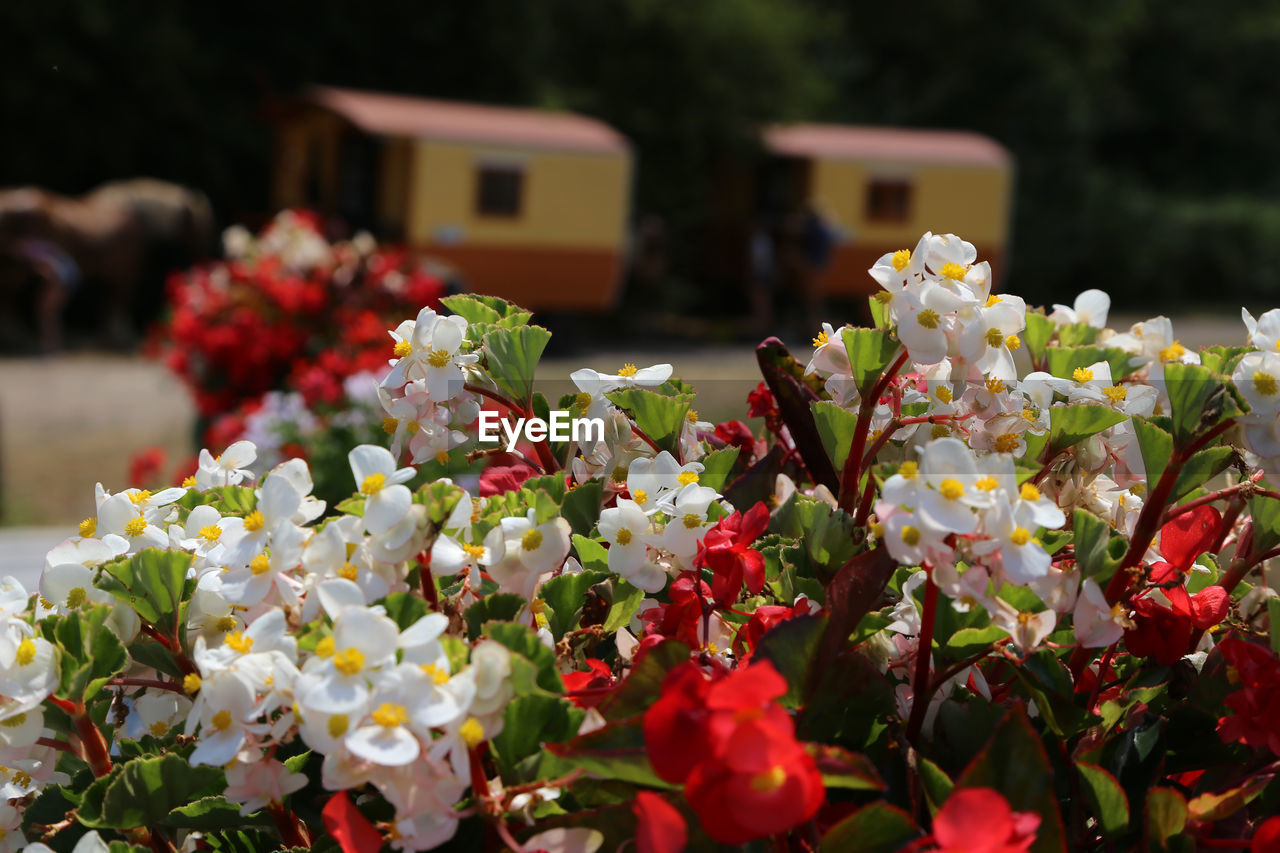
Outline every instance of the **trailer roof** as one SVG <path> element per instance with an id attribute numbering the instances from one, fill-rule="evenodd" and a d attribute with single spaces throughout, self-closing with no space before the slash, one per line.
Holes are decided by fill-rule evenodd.
<path id="1" fill-rule="evenodd" d="M 624 137 L 608 125 L 598 120 L 569 112 L 556 112 L 525 108 L 501 107 L 328 87 L 312 87 L 304 98 L 308 102 L 334 112 L 364 131 L 371 134 L 602 153 L 626 153 L 629 149 Z"/>
<path id="2" fill-rule="evenodd" d="M 764 131 L 764 143 L 769 150 L 779 155 L 811 158 L 857 160 L 897 163 L 930 163 L 1001 167 L 1007 167 L 1011 160 L 1009 152 L 1001 145 L 988 137 L 972 132 L 910 129 L 844 125 L 810 124 L 773 125 Z"/>

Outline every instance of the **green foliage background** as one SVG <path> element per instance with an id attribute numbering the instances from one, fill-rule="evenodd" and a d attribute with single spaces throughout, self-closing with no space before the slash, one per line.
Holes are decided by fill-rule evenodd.
<path id="1" fill-rule="evenodd" d="M 493 0 L 358 4 L 328 0 L 202 4 L 59 0 L 0 4 L 0 103 L 8 131 L 0 136 L 0 185 L 36 183 L 76 192 L 108 178 L 147 173 L 203 187 L 225 220 L 265 212 L 270 143 L 265 105 L 312 82 L 494 102 L 574 108 L 610 121 L 634 141 L 640 164 L 635 211 L 661 213 L 673 227 L 675 268 L 692 269 L 708 218 L 715 164 L 751 155 L 758 122 L 799 118 L 915 126 L 970 128 L 990 134 L 1015 152 L 1019 169 L 1010 285 L 1035 302 L 1101 284 L 1130 305 L 1151 293 L 1204 301 L 1208 281 L 1217 297 L 1262 304 L 1280 289 L 1280 177 L 1272 151 L 1280 124 L 1273 57 L 1280 55 L 1280 6 L 1237 0 L 1083 0 L 1077 3 L 961 0 L 916 4 L 830 0 L 609 0 Z"/>

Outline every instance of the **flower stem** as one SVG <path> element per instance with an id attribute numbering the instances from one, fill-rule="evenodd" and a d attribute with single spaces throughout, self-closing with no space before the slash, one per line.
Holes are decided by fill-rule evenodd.
<path id="1" fill-rule="evenodd" d="M 310 837 L 305 825 L 295 813 L 285 808 L 283 804 L 272 802 L 268 809 L 282 840 L 287 847 L 294 848 L 298 847 L 310 849 L 312 845 Z"/>
<path id="2" fill-rule="evenodd" d="M 111 772 L 112 765 L 107 744 L 103 735 L 86 711 L 82 707 L 79 713 L 73 717 L 73 720 L 84 758 L 94 772 L 95 777 L 102 777 Z"/>
<path id="3" fill-rule="evenodd" d="M 931 571 L 927 566 L 922 569 L 928 573 L 925 590 L 920 634 L 918 638 L 916 664 L 913 683 L 912 707 L 906 730 L 906 739 L 914 745 L 918 739 L 932 694 L 929 679 L 933 637 L 939 588 L 932 580 Z"/>

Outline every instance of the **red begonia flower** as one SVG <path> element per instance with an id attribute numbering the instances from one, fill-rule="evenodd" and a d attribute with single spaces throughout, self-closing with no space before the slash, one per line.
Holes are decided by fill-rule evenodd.
<path id="1" fill-rule="evenodd" d="M 1220 585 L 1212 585 L 1193 595 L 1189 595 L 1184 587 L 1178 586 L 1165 591 L 1174 611 L 1188 618 L 1197 629 L 1206 630 L 1220 623 L 1226 618 L 1231 606 L 1231 599 L 1226 590 Z"/>
<path id="2" fill-rule="evenodd" d="M 511 466 L 491 466 L 481 472 L 479 484 L 479 496 L 486 497 L 501 494 L 519 489 L 522 484 L 537 473 L 532 467 L 521 464 Z"/>
<path id="3" fill-rule="evenodd" d="M 712 592 L 716 603 L 725 607 L 729 606 L 737 599 L 744 583 L 753 595 L 763 589 L 765 578 L 765 563 L 763 555 L 749 547 L 767 528 L 769 521 L 769 509 L 763 502 L 758 502 L 746 513 L 736 512 L 720 521 L 706 534 L 694 561 L 695 568 L 709 568 L 713 571 Z"/>
<path id="4" fill-rule="evenodd" d="M 1186 653 L 1192 632 L 1192 624 L 1189 616 L 1176 612 L 1148 597 L 1136 601 L 1133 619 L 1134 626 L 1125 631 L 1125 642 L 1128 649 L 1135 656 L 1152 658 L 1162 665 L 1173 665 Z"/>
<path id="5" fill-rule="evenodd" d="M 635 842 L 637 853 L 681 853 L 686 849 L 688 835 L 685 820 L 678 810 L 659 794 L 642 790 L 636 796 L 631 808 L 637 819 Z"/>
<path id="6" fill-rule="evenodd" d="M 1183 572 L 1188 571 L 1193 562 L 1213 544 L 1220 531 L 1222 518 L 1218 510 L 1207 504 L 1191 511 L 1178 515 L 1162 527 L 1160 533 L 1160 551 L 1168 562 Z"/>
<path id="7" fill-rule="evenodd" d="M 1254 833 L 1249 849 L 1250 853 L 1280 853 L 1280 816 L 1270 818 L 1262 823 Z"/>
<path id="8" fill-rule="evenodd" d="M 1040 823 L 1040 817 L 1033 813 L 1014 813 L 1003 795 L 990 788 L 965 788 L 952 793 L 934 818 L 933 833 L 940 851 L 972 853 L 1022 853 L 1030 848 Z"/>
<path id="9" fill-rule="evenodd" d="M 777 624 L 795 617 L 809 613 L 811 608 L 811 601 L 805 597 L 792 607 L 777 605 L 763 605 L 756 609 L 747 623 L 738 630 L 733 646 L 734 654 L 742 661 L 747 661 L 756 648 L 761 638 Z"/>
<path id="10" fill-rule="evenodd" d="M 322 812 L 322 817 L 325 828 L 331 837 L 339 843 L 343 853 L 375 853 L 380 850 L 383 844 L 383 838 L 368 819 L 351 803 L 346 791 L 340 791 L 329 799 Z"/>

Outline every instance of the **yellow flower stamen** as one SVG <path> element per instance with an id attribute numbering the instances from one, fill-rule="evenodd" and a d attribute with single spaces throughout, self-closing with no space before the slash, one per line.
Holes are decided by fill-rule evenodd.
<path id="1" fill-rule="evenodd" d="M 136 505 L 150 500 L 152 496 L 152 492 L 148 490 L 141 489 L 131 492 L 129 495 L 131 502 Z"/>
<path id="2" fill-rule="evenodd" d="M 407 709 L 402 705 L 391 703 L 383 703 L 372 712 L 371 716 L 375 724 L 387 728 L 394 728 L 407 723 L 408 719 Z"/>
<path id="3" fill-rule="evenodd" d="M 1020 491 L 1020 495 L 1022 499 L 1031 502 L 1038 501 L 1041 497 L 1041 492 L 1036 486 L 1029 482 L 1022 485 Z"/>
<path id="4" fill-rule="evenodd" d="M 357 580 L 359 570 L 357 566 L 347 561 L 336 573 L 340 577 L 353 582 Z"/>
<path id="5" fill-rule="evenodd" d="M 375 472 L 365 477 L 360 487 L 360 493 L 366 496 L 372 496 L 381 490 L 385 486 L 386 477 L 384 474 Z"/>
<path id="6" fill-rule="evenodd" d="M 989 308 L 999 303 L 1001 300 L 1000 296 L 994 294 L 990 294 L 987 299 L 984 306 L 985 307 Z"/>
<path id="7" fill-rule="evenodd" d="M 450 363 L 451 353 L 443 349 L 433 349 L 427 358 L 428 364 L 433 367 L 438 369 L 443 368 Z"/>
<path id="8" fill-rule="evenodd" d="M 900 534 L 903 542 L 909 547 L 913 547 L 918 544 L 921 535 L 919 529 L 911 525 L 905 525 L 901 530 Z"/>
<path id="9" fill-rule="evenodd" d="M 81 606 L 87 598 L 87 591 L 82 587 L 76 587 L 68 592 L 66 603 L 66 607 L 73 610 Z"/>
<path id="10" fill-rule="evenodd" d="M 943 385 L 938 387 L 935 393 L 936 398 L 941 402 L 945 404 L 951 402 L 953 398 L 953 393 L 950 387 Z"/>
<path id="11" fill-rule="evenodd" d="M 682 518 L 683 525 L 688 529 L 694 529 L 700 526 L 703 520 L 699 515 L 691 513 L 686 513 Z"/>
<path id="12" fill-rule="evenodd" d="M 189 695 L 193 695 L 200 690 L 202 683 L 202 679 L 198 674 L 190 673 L 185 676 L 183 680 L 183 691 Z"/>
<path id="13" fill-rule="evenodd" d="M 355 675 L 362 671 L 364 664 L 364 656 L 357 648 L 348 648 L 334 654 L 334 666 L 340 672 L 346 675 Z"/>
<path id="14" fill-rule="evenodd" d="M 1031 535 L 1029 531 L 1019 526 L 1015 528 L 1010 537 L 1010 542 L 1016 546 L 1024 546 L 1030 541 Z"/>
<path id="15" fill-rule="evenodd" d="M 247 636 L 241 631 L 237 631 L 227 634 L 224 638 L 224 643 L 238 653 L 245 654 L 249 653 L 254 643 L 253 638 Z"/>
<path id="16" fill-rule="evenodd" d="M 329 718 L 327 726 L 328 732 L 331 737 L 336 739 L 341 737 L 348 731 L 350 723 L 348 715 L 344 714 L 335 714 Z"/>
<path id="17" fill-rule="evenodd" d="M 485 734 L 484 727 L 477 718 L 473 716 L 468 718 L 459 728 L 458 733 L 460 737 L 469 749 L 474 748 L 485 740 Z"/>
<path id="18" fill-rule="evenodd" d="M 932 309 L 926 308 L 918 313 L 917 317 L 917 321 L 920 326 L 931 329 L 937 329 L 940 321 L 940 315 Z"/>
<path id="19" fill-rule="evenodd" d="M 521 539 L 521 546 L 524 551 L 532 551 L 538 549 L 543 542 L 543 534 L 538 529 L 531 529 L 525 533 Z"/>
<path id="20" fill-rule="evenodd" d="M 80 536 L 87 538 L 94 536 L 96 532 L 97 523 L 96 518 L 90 517 L 80 522 L 79 529 Z"/>
<path id="21" fill-rule="evenodd" d="M 993 444 L 996 451 L 1003 453 L 1014 453 L 1017 449 L 1020 439 L 1018 433 L 1008 432 L 998 435 Z"/>
<path id="22" fill-rule="evenodd" d="M 335 642 L 332 636 L 327 636 L 318 641 L 315 648 L 315 654 L 320 658 L 325 659 L 334 655 L 335 651 Z"/>
<path id="23" fill-rule="evenodd" d="M 1127 388 L 1117 384 L 1103 389 L 1104 396 L 1108 399 L 1111 404 L 1117 405 L 1125 401 L 1127 397 Z"/>
<path id="24" fill-rule="evenodd" d="M 983 491 L 992 491 L 998 487 L 998 481 L 993 476 L 984 476 L 975 483 L 976 488 Z"/>
<path id="25" fill-rule="evenodd" d="M 918 463 L 911 460 L 907 460 L 902 463 L 898 471 L 898 473 L 906 479 L 915 479 L 918 475 Z"/>
<path id="26" fill-rule="evenodd" d="M 1083 383 L 1093 380 L 1094 374 L 1091 368 L 1078 367 L 1073 372 L 1072 376 L 1073 380 L 1079 383 Z"/>
<path id="27" fill-rule="evenodd" d="M 642 489 L 637 489 L 632 492 L 633 500 L 638 504 L 644 505 L 648 499 L 647 493 Z"/>
<path id="28" fill-rule="evenodd" d="M 231 727 L 233 720 L 231 713 L 224 709 L 214 714 L 211 720 L 211 727 L 218 731 L 223 731 Z"/>
<path id="29" fill-rule="evenodd" d="M 202 527 L 199 532 L 199 537 L 204 539 L 210 543 L 216 542 L 220 537 L 222 530 L 216 525 L 207 525 Z"/>
<path id="30" fill-rule="evenodd" d="M 1263 396 L 1270 396 L 1276 394 L 1277 390 L 1277 382 L 1276 378 L 1262 371 L 1258 371 L 1253 374 L 1252 380 L 1257 393 Z"/>
<path id="31" fill-rule="evenodd" d="M 911 259 L 911 251 L 908 249 L 901 249 L 894 252 L 891 257 L 890 262 L 896 272 L 900 272 L 907 267 Z"/>
<path id="32" fill-rule="evenodd" d="M 638 371 L 636 365 L 631 363 L 627 363 L 618 371 L 618 375 L 622 377 L 633 377 Z"/>
<path id="33" fill-rule="evenodd" d="M 1006 389 L 1006 385 L 1002 380 L 995 378 L 987 378 L 985 381 L 985 386 L 988 391 L 993 394 L 1004 392 Z"/>
<path id="34" fill-rule="evenodd" d="M 269 555 L 264 552 L 255 556 L 250 562 L 249 567 L 252 573 L 257 576 L 267 573 L 270 569 L 270 562 Z"/>
<path id="35" fill-rule="evenodd" d="M 249 532 L 256 532 L 262 529 L 266 523 L 263 514 L 258 510 L 254 510 L 245 516 L 243 521 L 244 529 Z"/>
<path id="36" fill-rule="evenodd" d="M 146 530 L 147 524 L 146 520 L 142 516 L 138 516 L 126 523 L 124 530 L 126 535 L 132 537 L 140 536 Z"/>
<path id="37" fill-rule="evenodd" d="M 467 543 L 460 543 L 460 547 L 471 561 L 478 561 L 484 557 L 484 546 Z"/>
<path id="38" fill-rule="evenodd" d="M 996 328 L 990 328 L 985 335 L 985 339 L 989 347 L 998 347 L 1003 344 L 1005 337 L 1000 329 Z"/>
<path id="39" fill-rule="evenodd" d="M 1174 340 L 1170 346 L 1165 348 L 1160 351 L 1160 356 L 1162 361 L 1167 363 L 1176 361 L 1186 354 L 1187 350 L 1178 340 Z"/>
<path id="40" fill-rule="evenodd" d="M 420 668 L 423 673 L 430 677 L 436 685 L 442 685 L 448 682 L 450 677 L 449 673 L 442 668 L 431 664 L 423 664 Z"/>
<path id="41" fill-rule="evenodd" d="M 699 476 L 696 472 L 690 471 L 682 471 L 677 477 L 677 481 L 681 486 L 685 486 L 699 482 Z"/>
<path id="42" fill-rule="evenodd" d="M 631 542 L 633 537 L 631 531 L 627 528 L 623 527 L 618 530 L 616 537 L 616 541 L 618 545 L 625 546 Z"/>
<path id="43" fill-rule="evenodd" d="M 395 343 L 393 350 L 394 357 L 403 358 L 409 355 L 411 351 L 411 343 L 407 340 L 402 340 Z"/>
<path id="44" fill-rule="evenodd" d="M 236 630 L 239 625 L 239 621 L 233 616 L 228 615 L 219 618 L 215 624 L 216 630 L 226 633 Z"/>
<path id="45" fill-rule="evenodd" d="M 1004 339 L 1005 346 L 1011 351 L 1016 351 L 1021 347 L 1022 343 L 1019 337 L 1015 334 L 1011 334 Z"/>
<path id="46" fill-rule="evenodd" d="M 19 666 L 24 667 L 31 664 L 35 660 L 37 653 L 37 648 L 34 642 L 29 638 L 25 638 L 19 644 L 16 653 L 16 661 Z"/>
<path id="47" fill-rule="evenodd" d="M 947 263 L 940 268 L 939 273 L 944 277 L 951 280 L 962 281 L 967 273 L 966 267 L 955 263 Z"/>
<path id="48" fill-rule="evenodd" d="M 829 341 L 829 337 L 825 331 L 822 331 L 812 339 L 812 345 L 816 348 L 826 345 Z"/>
<path id="49" fill-rule="evenodd" d="M 939 486 L 938 490 L 942 496 L 948 500 L 957 500 L 963 496 L 965 492 L 965 488 L 961 482 L 952 478 L 945 478 Z"/>

